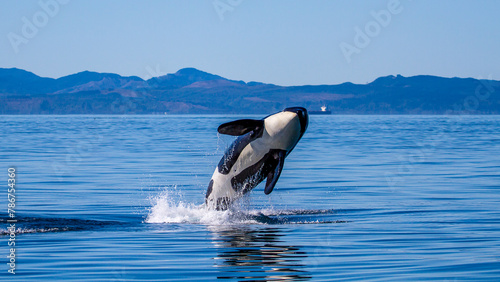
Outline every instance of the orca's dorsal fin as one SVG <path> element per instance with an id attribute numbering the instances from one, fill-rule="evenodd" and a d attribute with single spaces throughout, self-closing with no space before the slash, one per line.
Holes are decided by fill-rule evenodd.
<path id="1" fill-rule="evenodd" d="M 218 131 L 220 134 L 224 134 L 228 135 L 237 136 L 243 135 L 253 130 L 259 130 L 264 128 L 264 120 L 240 119 L 242 120 L 238 120 L 226 123 L 223 124 L 218 127 Z"/>
<path id="2" fill-rule="evenodd" d="M 271 193 L 273 190 L 279 178 L 283 168 L 284 164 L 284 160 L 286 156 L 286 152 L 285 150 L 281 150 L 273 154 L 273 156 L 278 162 L 275 168 L 269 172 L 268 176 L 267 177 L 266 185 L 264 191 L 266 195 Z"/>

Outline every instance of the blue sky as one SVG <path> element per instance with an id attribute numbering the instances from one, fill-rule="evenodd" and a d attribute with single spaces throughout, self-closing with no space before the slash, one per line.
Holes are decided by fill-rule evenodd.
<path id="1" fill-rule="evenodd" d="M 467 77 L 500 79 L 500 1 L 447 1 L 411 0 L 357 1 L 313 0 L 304 1 L 282 0 L 176 0 L 169 1 L 89 0 L 23 0 L 19 1 L 2 1 L 0 5 L 0 67 L 15 67 L 25 69 L 46 77 L 58 77 L 85 70 L 117 73 L 123 75 L 136 75 L 144 78 L 174 72 L 183 67 L 193 67 L 232 79 L 290 85 L 319 84 L 335 84 L 344 82 L 367 83 L 380 76 L 400 74 L 406 76 L 425 74 L 449 77 Z"/>

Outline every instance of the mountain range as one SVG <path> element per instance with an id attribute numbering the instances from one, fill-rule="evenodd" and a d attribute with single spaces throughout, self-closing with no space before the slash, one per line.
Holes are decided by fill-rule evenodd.
<path id="1" fill-rule="evenodd" d="M 85 71 L 55 79 L 42 77 L 28 71 L 15 68 L 0 68 L 0 114 L 206 114 L 262 114 L 278 111 L 288 106 L 303 106 L 313 111 L 326 104 L 333 114 L 500 114 L 500 81 L 468 78 L 448 78 L 424 75 L 410 77 L 396 76 L 392 75 L 378 78 L 371 83 L 363 84 L 346 83 L 335 85 L 282 86 L 270 84 L 232 80 L 192 68 L 185 68 L 174 73 L 145 80 L 135 76 L 124 77 L 117 74 Z"/>

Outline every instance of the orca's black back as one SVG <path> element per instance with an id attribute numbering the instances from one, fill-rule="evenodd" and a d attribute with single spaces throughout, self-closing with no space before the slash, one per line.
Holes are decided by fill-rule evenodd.
<path id="1" fill-rule="evenodd" d="M 236 162 L 242 151 L 249 143 L 261 137 L 265 128 L 259 128 L 244 135 L 238 137 L 230 146 L 226 151 L 224 155 L 220 161 L 218 165 L 218 169 L 219 173 L 224 174 L 228 174 Z"/>

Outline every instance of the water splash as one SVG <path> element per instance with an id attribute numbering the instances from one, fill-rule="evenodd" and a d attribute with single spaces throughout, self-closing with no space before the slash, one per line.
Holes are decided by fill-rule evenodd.
<path id="1" fill-rule="evenodd" d="M 229 210 L 222 211 L 212 210 L 207 208 L 204 204 L 198 205 L 186 202 L 174 186 L 173 189 L 168 189 L 158 196 L 151 199 L 152 203 L 149 213 L 144 223 L 182 223 L 193 224 L 216 225 L 268 224 L 313 224 L 336 223 L 343 223 L 346 221 L 332 220 L 330 217 L 336 213 L 334 210 L 278 210 L 274 208 L 256 209 L 249 208 L 251 202 L 244 198 L 234 203 Z"/>
<path id="2" fill-rule="evenodd" d="M 200 205 L 196 205 L 192 203 L 188 203 L 184 201 L 182 196 L 174 192 L 168 190 L 153 199 L 153 205 L 145 221 L 147 223 L 183 223 L 200 224 L 215 225 L 238 224 L 259 223 L 234 208 L 224 211 L 209 210 L 204 204 Z"/>

